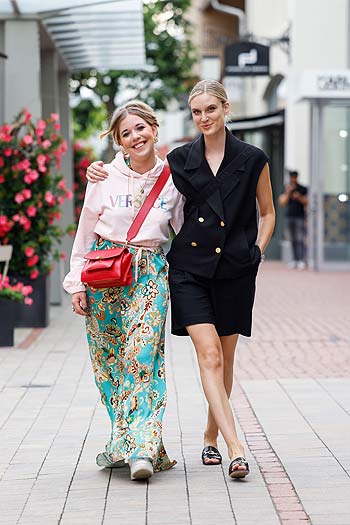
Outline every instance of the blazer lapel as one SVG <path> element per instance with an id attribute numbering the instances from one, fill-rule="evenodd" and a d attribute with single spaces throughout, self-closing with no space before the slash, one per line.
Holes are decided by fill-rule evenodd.
<path id="1" fill-rule="evenodd" d="M 224 212 L 219 182 L 212 172 L 205 158 L 204 139 L 202 134 L 197 140 L 193 142 L 184 167 L 187 173 L 187 179 L 191 184 L 197 193 L 197 198 L 194 200 L 198 202 L 207 202 L 214 212 L 224 221 Z"/>
<path id="2" fill-rule="evenodd" d="M 239 172 L 243 173 L 245 169 L 244 165 L 247 159 L 251 154 L 251 148 L 246 144 L 242 142 L 232 135 L 232 134 L 226 127 L 226 138 L 224 158 L 218 173 L 217 178 L 221 186 L 222 199 L 227 198 L 229 194 L 233 191 L 240 182 Z"/>

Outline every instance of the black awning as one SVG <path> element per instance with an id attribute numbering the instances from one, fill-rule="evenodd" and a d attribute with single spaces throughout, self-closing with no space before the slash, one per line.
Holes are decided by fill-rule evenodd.
<path id="1" fill-rule="evenodd" d="M 226 123 L 227 127 L 232 131 L 243 130 L 250 130 L 266 128 L 271 126 L 282 125 L 284 124 L 284 110 L 279 111 L 258 116 L 232 120 Z"/>

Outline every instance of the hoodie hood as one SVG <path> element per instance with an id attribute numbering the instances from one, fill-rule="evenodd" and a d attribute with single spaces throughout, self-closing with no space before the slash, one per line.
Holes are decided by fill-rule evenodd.
<path id="1" fill-rule="evenodd" d="M 154 179 L 158 178 L 161 173 L 164 166 L 164 162 L 158 157 L 156 157 L 156 163 L 154 167 L 148 172 L 140 174 L 132 170 L 125 162 L 123 153 L 120 150 L 115 156 L 115 157 L 111 163 L 113 167 L 117 169 L 119 172 L 128 177 L 135 178 L 142 178 L 147 177 L 150 179 Z"/>

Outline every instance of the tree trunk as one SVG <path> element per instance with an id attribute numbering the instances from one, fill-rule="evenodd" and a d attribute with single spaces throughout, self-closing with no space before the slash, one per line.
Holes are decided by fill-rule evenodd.
<path id="1" fill-rule="evenodd" d="M 107 148 L 103 151 L 102 156 L 102 160 L 106 163 L 110 163 L 113 159 L 115 155 L 116 152 L 113 146 L 114 142 L 111 135 L 109 135 L 108 138 L 108 143 Z M 116 108 L 115 107 L 114 100 L 110 99 L 106 104 L 108 114 L 109 122 L 111 121 L 114 112 Z"/>

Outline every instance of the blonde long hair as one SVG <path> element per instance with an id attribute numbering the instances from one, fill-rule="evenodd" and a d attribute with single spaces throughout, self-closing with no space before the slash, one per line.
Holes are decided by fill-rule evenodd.
<path id="1" fill-rule="evenodd" d="M 104 132 L 100 135 L 100 139 L 111 134 L 115 142 L 119 145 L 120 141 L 120 135 L 119 130 L 121 121 L 129 114 L 136 115 L 143 119 L 145 122 L 151 126 L 155 126 L 160 127 L 156 116 L 152 108 L 144 102 L 136 100 L 133 100 L 118 108 L 114 113 L 108 130 Z"/>

